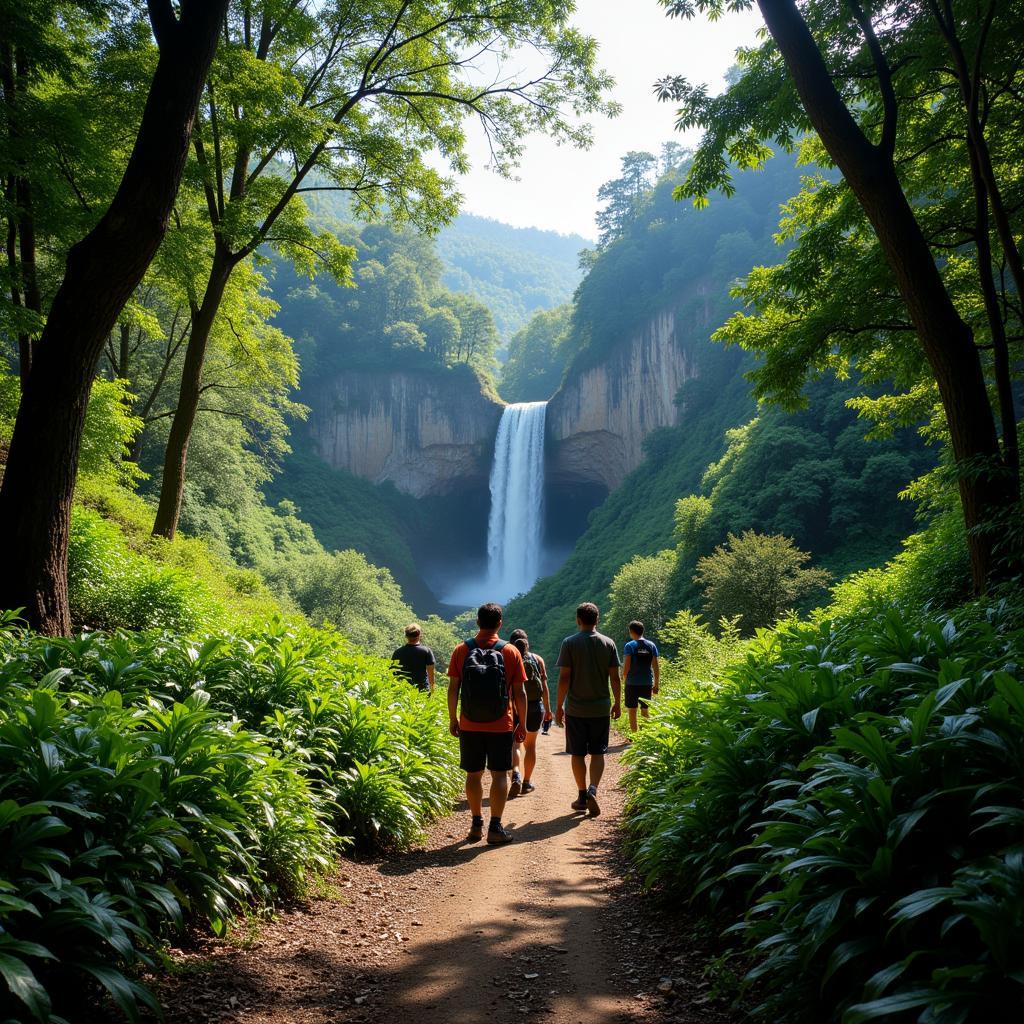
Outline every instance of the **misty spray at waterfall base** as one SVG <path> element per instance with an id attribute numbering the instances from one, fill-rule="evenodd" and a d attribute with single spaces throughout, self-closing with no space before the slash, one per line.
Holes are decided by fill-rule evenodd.
<path id="1" fill-rule="evenodd" d="M 503 602 L 530 589 L 540 576 L 544 554 L 544 450 L 546 401 L 506 405 L 499 424 L 490 476 L 490 509 L 488 523 L 486 571 L 482 574 L 470 572 L 446 593 L 443 599 L 447 605 L 469 606 L 488 601 Z"/>

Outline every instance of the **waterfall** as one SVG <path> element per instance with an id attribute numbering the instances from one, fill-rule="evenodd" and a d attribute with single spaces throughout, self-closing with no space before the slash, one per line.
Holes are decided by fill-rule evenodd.
<path id="1" fill-rule="evenodd" d="M 499 424 L 490 478 L 491 504 L 488 527 L 488 559 L 487 582 L 494 595 L 491 599 L 501 601 L 530 589 L 540 575 L 543 531 L 544 445 L 546 401 L 507 405 Z"/>

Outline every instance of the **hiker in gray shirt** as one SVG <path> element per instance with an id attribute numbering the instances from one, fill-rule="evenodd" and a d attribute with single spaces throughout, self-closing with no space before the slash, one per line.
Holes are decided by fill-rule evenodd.
<path id="1" fill-rule="evenodd" d="M 600 611 L 595 604 L 588 602 L 577 607 L 576 617 L 579 631 L 563 640 L 556 664 L 560 669 L 556 705 L 556 725 L 565 725 L 573 775 L 578 788 L 578 797 L 570 806 L 576 811 L 588 811 L 593 818 L 601 812 L 597 799 L 598 786 L 603 774 L 610 729 L 610 718 L 619 719 L 621 690 L 618 649 L 613 640 L 596 631 Z M 590 757 L 590 781 L 587 785 L 587 756 Z"/>

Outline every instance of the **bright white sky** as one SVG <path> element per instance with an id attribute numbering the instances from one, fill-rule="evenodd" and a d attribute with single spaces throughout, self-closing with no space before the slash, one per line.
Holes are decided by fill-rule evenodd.
<path id="1" fill-rule="evenodd" d="M 653 93 L 654 81 L 671 74 L 682 74 L 695 83 L 707 82 L 715 92 L 724 87 L 724 76 L 738 47 L 752 45 L 762 21 L 756 11 L 727 15 L 714 24 L 701 15 L 691 21 L 669 19 L 657 0 L 577 0 L 576 26 L 599 40 L 600 62 L 617 80 L 613 95 L 623 108 L 618 118 L 594 121 L 594 145 L 588 152 L 557 145 L 545 137 L 530 138 L 517 180 L 504 180 L 486 168 L 488 154 L 482 137 L 474 137 L 471 152 L 473 170 L 458 182 L 465 199 L 463 210 L 519 226 L 532 226 L 595 238 L 596 193 L 601 184 L 618 175 L 620 157 L 630 150 L 646 150 L 656 154 L 665 140 L 695 145 L 700 133 L 686 136 L 674 131 L 675 109 L 671 103 L 659 103 Z"/>

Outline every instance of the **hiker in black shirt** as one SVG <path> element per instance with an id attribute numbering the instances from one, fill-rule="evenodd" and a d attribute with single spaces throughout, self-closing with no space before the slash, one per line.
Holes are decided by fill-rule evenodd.
<path id="1" fill-rule="evenodd" d="M 421 643 L 421 630 L 418 624 L 412 623 L 405 628 L 406 644 L 396 650 L 392 656 L 392 661 L 396 663 L 395 671 L 398 676 L 406 679 L 422 691 L 433 694 L 435 682 L 435 657 L 432 650 Z"/>

